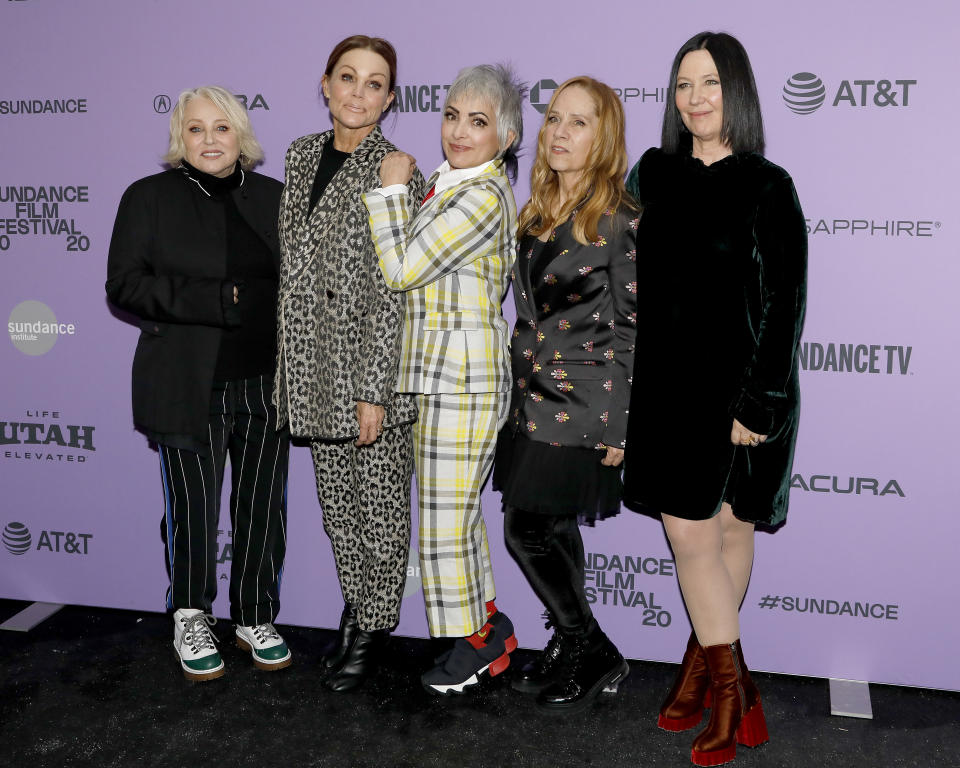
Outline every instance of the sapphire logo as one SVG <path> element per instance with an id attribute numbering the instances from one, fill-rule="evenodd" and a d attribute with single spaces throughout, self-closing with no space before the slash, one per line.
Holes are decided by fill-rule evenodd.
<path id="1" fill-rule="evenodd" d="M 156 113 L 160 114 L 164 114 L 169 112 L 171 108 L 171 100 L 169 96 L 165 94 L 159 94 L 154 98 L 153 105 Z"/>
<path id="2" fill-rule="evenodd" d="M 12 554 L 17 555 L 21 555 L 27 552 L 31 547 L 31 535 L 27 527 L 19 522 L 11 522 L 3 529 L 2 539 L 4 547 Z"/>
<path id="3" fill-rule="evenodd" d="M 814 112 L 823 105 L 826 97 L 826 89 L 822 80 L 815 74 L 808 72 L 799 72 L 789 78 L 783 89 L 783 99 L 787 107 L 796 114 L 808 114 Z"/>
<path id="4" fill-rule="evenodd" d="M 540 114 L 545 113 L 553 92 L 558 86 L 554 79 L 547 79 L 542 79 L 531 88 L 529 95 L 531 104 Z"/>

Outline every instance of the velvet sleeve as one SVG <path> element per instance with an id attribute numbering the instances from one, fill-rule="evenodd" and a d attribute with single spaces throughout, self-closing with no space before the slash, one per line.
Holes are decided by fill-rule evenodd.
<path id="1" fill-rule="evenodd" d="M 160 236 L 150 197 L 142 187 L 134 183 L 124 194 L 120 203 L 109 248 L 106 293 L 113 304 L 144 319 L 170 323 L 193 324 L 221 327 L 239 324 L 239 314 L 231 311 L 233 282 L 216 277 L 158 274 L 152 257 L 153 241 Z"/>
<path id="2" fill-rule="evenodd" d="M 787 386 L 795 367 L 805 311 L 807 256 L 806 223 L 792 181 L 785 176 L 769 185 L 760 198 L 755 226 L 755 255 L 759 262 L 761 309 L 754 352 L 743 374 L 740 391 L 731 408 L 732 415 L 748 428 L 760 434 L 770 434 L 776 425 L 776 419 L 787 399 Z"/>

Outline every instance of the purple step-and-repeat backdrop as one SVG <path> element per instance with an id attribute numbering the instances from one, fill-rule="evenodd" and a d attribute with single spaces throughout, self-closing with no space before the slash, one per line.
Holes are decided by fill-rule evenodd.
<path id="1" fill-rule="evenodd" d="M 532 86 L 525 112 L 526 139 L 516 197 L 522 205 L 540 116 L 557 82 L 588 72 L 617 89 L 625 105 L 631 161 L 657 142 L 670 60 L 682 41 L 701 29 L 727 30 L 742 39 L 754 63 L 767 127 L 769 157 L 792 173 L 810 226 L 810 300 L 801 354 L 803 414 L 788 524 L 775 535 L 758 534 L 755 574 L 742 612 L 744 643 L 754 668 L 789 673 L 960 690 L 960 665 L 951 651 L 960 632 L 956 602 L 958 380 L 956 291 L 960 281 L 956 152 L 955 39 L 960 13 L 940 0 L 813 2 L 791 7 L 757 2 L 659 4 L 620 0 L 538 3 L 486 2 L 463 12 L 440 0 L 331 5 L 304 0 L 236 0 L 230 3 L 6 0 L 0 6 L 0 44 L 7 66 L 0 90 L 0 314 L 8 320 L 8 339 L 0 342 L 0 593 L 2 597 L 162 611 L 166 581 L 159 532 L 162 501 L 157 457 L 131 426 L 129 378 L 137 328 L 112 313 L 103 295 L 107 247 L 117 203 L 129 182 L 159 170 L 171 103 L 184 87 L 217 82 L 242 95 L 267 155 L 262 171 L 282 179 L 284 151 L 293 138 L 331 125 L 317 89 L 327 53 L 339 39 L 357 32 L 385 36 L 397 46 L 400 62 L 396 109 L 384 122 L 385 132 L 429 173 L 440 162 L 439 117 L 445 88 L 462 65 L 509 60 Z M 600 621 L 628 656 L 677 661 L 689 631 L 668 546 L 657 522 L 626 512 L 586 533 L 588 592 Z M 335 627 L 342 604 L 328 540 L 323 532 L 307 449 L 292 451 L 288 548 L 280 622 Z M 541 607 L 503 547 L 498 495 L 488 491 L 485 502 L 501 606 L 514 618 L 522 646 L 544 643 Z M 423 637 L 426 627 L 414 558 L 398 632 Z M 219 533 L 223 597 L 231 552 L 228 522 Z"/>

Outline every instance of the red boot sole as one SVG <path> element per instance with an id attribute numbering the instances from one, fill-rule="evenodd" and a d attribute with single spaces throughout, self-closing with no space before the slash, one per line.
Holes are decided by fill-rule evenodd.
<path id="1" fill-rule="evenodd" d="M 692 750 L 691 755 L 691 761 L 697 766 L 717 766 L 735 760 L 737 743 L 752 749 L 770 740 L 761 704 L 759 702 L 745 714 L 737 730 L 735 736 L 735 743 L 728 747 L 708 752 Z"/>
<path id="2" fill-rule="evenodd" d="M 693 728 L 701 722 L 703 713 L 702 712 L 683 718 L 671 718 L 661 714 L 658 717 L 657 725 L 661 729 L 672 732 L 680 732 Z"/>

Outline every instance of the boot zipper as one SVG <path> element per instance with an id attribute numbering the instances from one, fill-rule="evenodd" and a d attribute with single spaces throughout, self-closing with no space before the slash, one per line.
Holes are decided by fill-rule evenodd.
<path id="1" fill-rule="evenodd" d="M 745 692 L 742 683 L 742 672 L 739 661 L 739 657 L 735 643 L 729 646 L 732 656 L 737 678 L 737 688 L 741 703 L 741 716 L 746 713 L 746 707 Z"/>

